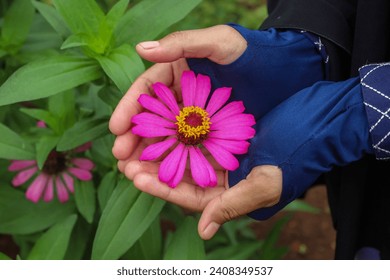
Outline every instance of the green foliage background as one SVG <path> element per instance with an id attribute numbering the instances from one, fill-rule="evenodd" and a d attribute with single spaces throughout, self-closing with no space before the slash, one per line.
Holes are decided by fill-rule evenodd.
<path id="1" fill-rule="evenodd" d="M 134 50 L 134 45 L 143 40 L 154 40 L 172 31 L 199 28 L 230 22 L 235 22 L 256 30 L 266 15 L 265 1 L 247 0 L 234 1 L 188 0 L 62 0 L 0 0 L 0 191 L 0 234 L 10 235 L 20 249 L 17 258 L 22 259 L 279 259 L 285 254 L 287 248 L 278 248 L 275 243 L 287 219 L 280 220 L 265 240 L 258 240 L 250 226 L 253 221 L 246 217 L 225 224 L 212 240 L 205 242 L 200 239 L 197 233 L 198 214 L 186 214 L 182 209 L 139 191 L 117 170 L 116 161 L 110 152 L 115 138 L 108 131 L 108 120 L 117 103 L 132 83 L 147 67 Z M 41 170 L 51 150 L 59 152 L 69 151 L 87 142 L 93 142 L 92 149 L 85 154 L 96 164 L 92 181 L 76 183 L 74 196 L 66 203 L 62 204 L 55 200 L 49 203 L 41 202 L 34 204 L 26 199 L 24 194 L 29 182 L 18 188 L 11 187 L 12 178 L 15 174 L 7 171 L 11 159 L 35 160 Z M 294 210 L 316 211 L 308 205 L 296 204 Z M 36 120 L 45 121 L 47 129 L 36 129 Z M 10 258 L 5 253 L 0 252 L 0 259 Z"/>

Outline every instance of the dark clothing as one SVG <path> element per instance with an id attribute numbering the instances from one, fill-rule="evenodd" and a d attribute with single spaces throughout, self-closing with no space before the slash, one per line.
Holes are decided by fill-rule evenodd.
<path id="1" fill-rule="evenodd" d="M 352 76 L 358 76 L 358 69 L 365 64 L 390 61 L 390 1 L 386 0 L 286 0 L 268 0 L 269 18 L 262 24 L 261 29 L 274 28 L 291 28 L 309 31 L 322 37 L 330 59 L 330 69 L 329 80 L 340 81 Z M 335 228 L 337 232 L 335 259 L 353 259 L 356 252 L 360 247 L 371 246 L 380 249 L 382 259 L 390 259 L 390 161 L 377 161 L 374 157 L 369 156 L 348 166 L 336 169 L 326 176 L 329 201 Z"/>

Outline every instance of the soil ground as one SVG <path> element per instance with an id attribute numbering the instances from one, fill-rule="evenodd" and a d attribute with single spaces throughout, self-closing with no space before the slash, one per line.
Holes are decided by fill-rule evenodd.
<path id="1" fill-rule="evenodd" d="M 278 245 L 282 246 L 286 246 L 290 249 L 284 259 L 305 260 L 329 260 L 334 259 L 335 239 L 335 232 L 333 227 L 327 202 L 326 190 L 324 186 L 319 185 L 310 189 L 305 196 L 304 200 L 321 211 L 317 214 L 298 212 L 294 214 L 291 220 L 285 226 L 279 240 Z M 266 221 L 255 223 L 254 227 L 257 235 L 261 239 L 263 239 L 278 219 L 287 214 L 282 212 Z"/>

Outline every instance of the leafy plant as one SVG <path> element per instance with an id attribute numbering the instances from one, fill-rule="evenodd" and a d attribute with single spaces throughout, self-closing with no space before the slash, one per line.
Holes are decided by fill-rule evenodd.
<path id="1" fill-rule="evenodd" d="M 147 67 L 134 50 L 134 46 L 141 40 L 152 40 L 167 32 L 172 25 L 181 20 L 199 4 L 202 0 L 143 0 L 132 3 L 128 0 L 48 0 L 44 1 L 28 0 L 0 0 L 0 15 L 2 19 L 0 41 L 0 234 L 12 235 L 14 241 L 19 247 L 18 259 L 223 259 L 280 258 L 284 251 L 273 251 L 279 234 L 285 221 L 276 227 L 267 240 L 258 241 L 250 227 L 251 221 L 248 217 L 225 224 L 220 232 L 211 241 L 205 242 L 199 238 L 196 227 L 198 216 L 185 215 L 182 209 L 139 191 L 117 171 L 116 161 L 110 153 L 115 139 L 108 131 L 108 120 L 117 103 L 140 73 Z M 44 179 L 47 187 L 54 182 L 66 203 L 61 203 L 53 197 L 57 192 L 41 192 L 41 201 L 35 204 L 26 198 L 25 192 L 31 190 L 38 178 Z M 79 176 L 70 182 L 65 173 L 55 177 L 51 172 L 64 168 L 64 162 L 75 164 L 71 168 L 86 168 L 75 173 Z M 199 27 L 206 23 L 192 23 L 186 22 L 181 29 L 186 26 Z M 68 198 L 65 187 L 74 189 L 74 194 Z M 204 11 L 208 10 L 209 1 L 204 1 L 201 7 Z M 0 252 L 0 259 L 10 259 L 7 255 Z M 84 158 L 76 157 L 75 153 L 83 153 Z M 217 7 L 222 7 L 222 2 L 218 0 Z M 166 229 L 166 225 L 171 225 L 173 230 Z M 233 10 L 230 3 L 226 9 Z"/>

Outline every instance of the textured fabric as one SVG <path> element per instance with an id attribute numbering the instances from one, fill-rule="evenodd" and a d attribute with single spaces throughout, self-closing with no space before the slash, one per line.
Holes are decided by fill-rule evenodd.
<path id="1" fill-rule="evenodd" d="M 359 71 L 360 73 L 364 102 L 368 120 L 370 127 L 370 132 L 377 159 L 385 160 L 390 159 L 390 85 L 390 63 L 385 63 L 381 64 L 373 64 L 362 67 Z"/>
<path id="2" fill-rule="evenodd" d="M 283 177 L 283 187 L 280 202 L 275 206 L 254 211 L 250 216 L 256 219 L 267 219 L 299 196 L 311 186 L 322 173 L 330 171 L 333 166 L 337 165 L 341 166 L 360 159 L 364 154 L 373 152 L 368 130 L 368 124 L 364 109 L 359 79 L 355 78 L 342 82 L 319 82 L 314 85 L 299 92 L 281 104 L 259 121 L 256 125 L 257 135 L 252 139 L 248 154 L 241 157 L 241 164 L 238 170 L 229 173 L 229 185 L 233 186 L 246 177 L 252 168 L 256 166 L 269 164 L 278 166 L 282 169 Z"/>
<path id="3" fill-rule="evenodd" d="M 328 39 L 350 54 L 353 42 L 353 38 L 350 23 L 354 18 L 355 0 L 312 0 L 309 2 L 306 0 L 268 0 L 268 6 L 269 16 L 262 24 L 261 29 L 276 28 L 283 28 L 307 30 L 324 38 Z"/>
<path id="4" fill-rule="evenodd" d="M 323 60 L 316 44 L 306 36 L 299 31 L 286 30 L 280 31 L 273 29 L 262 31 L 247 29 L 238 25 L 230 24 L 248 41 L 248 47 L 241 57 L 229 65 L 219 65 L 206 59 L 188 59 L 189 66 L 194 72 L 206 74 L 211 77 L 214 88 L 225 87 L 233 87 L 232 100 L 243 100 L 248 113 L 253 114 L 257 120 L 281 102 L 300 90 L 320 80 L 324 80 Z"/>
<path id="5" fill-rule="evenodd" d="M 296 28 L 309 31 L 322 37 L 330 57 L 330 80 L 335 81 L 341 81 L 353 76 L 357 76 L 359 68 L 366 64 L 386 62 L 390 61 L 390 1 L 386 0 L 283 0 L 268 0 L 269 17 L 260 28 Z M 368 245 L 374 246 L 380 250 L 382 259 L 390 259 L 390 204 L 388 200 L 390 192 L 390 180 L 389 176 L 390 162 L 375 160 L 374 156 L 365 156 L 363 159 L 341 168 L 335 168 L 325 176 L 327 183 L 328 196 L 333 222 L 337 231 L 335 255 L 335 259 L 353 259 L 358 248 Z M 323 9 L 325 5 L 331 6 L 331 9 Z"/>

